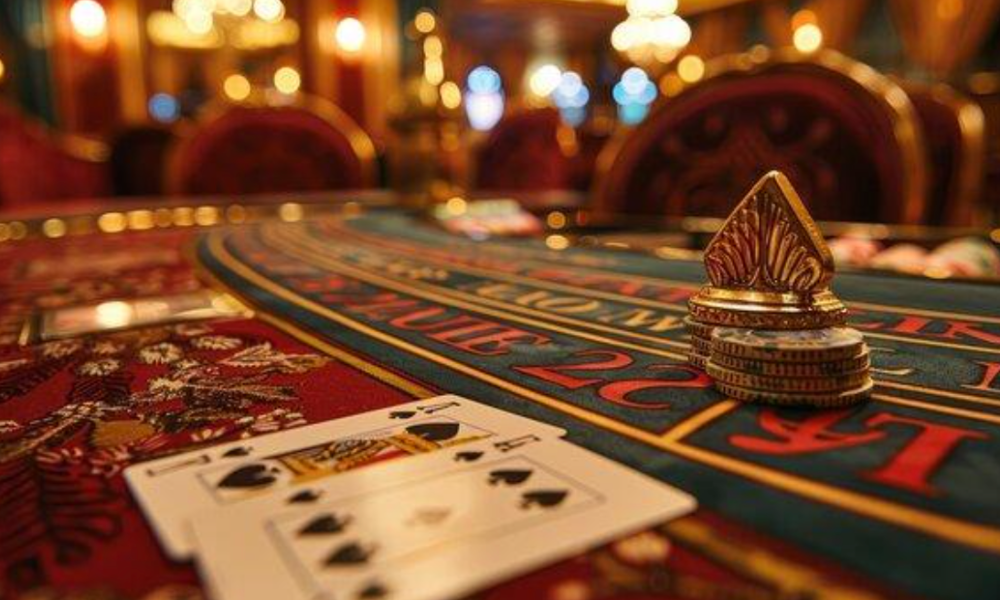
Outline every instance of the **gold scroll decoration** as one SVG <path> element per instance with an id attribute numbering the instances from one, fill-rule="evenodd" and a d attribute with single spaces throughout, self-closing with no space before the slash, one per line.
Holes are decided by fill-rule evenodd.
<path id="1" fill-rule="evenodd" d="M 706 249 L 704 261 L 712 285 L 718 287 L 755 289 L 761 291 L 811 293 L 827 287 L 834 274 L 833 258 L 822 236 L 787 178 L 779 172 L 773 171 L 763 177 L 740 203 Z"/>
<path id="2" fill-rule="evenodd" d="M 781 172 L 773 171 L 766 174 L 741 201 L 705 250 L 704 263 L 710 282 L 690 302 L 691 315 L 698 321 L 713 325 L 785 329 L 826 327 L 843 323 L 845 308 L 828 288 L 834 274 L 833 258 L 821 233 L 787 178 Z"/>

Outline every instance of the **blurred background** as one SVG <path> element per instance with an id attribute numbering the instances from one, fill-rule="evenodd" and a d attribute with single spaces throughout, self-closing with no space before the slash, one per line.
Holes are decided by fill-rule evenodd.
<path id="1" fill-rule="evenodd" d="M 1000 0 L 133 0 L 5 0 L 0 7 L 0 210 L 46 210 L 82 199 L 255 193 L 364 188 L 393 190 L 400 202 L 418 205 L 496 191 L 520 192 L 546 206 L 592 209 L 598 215 L 723 216 L 763 171 L 777 167 L 788 173 L 817 217 L 825 220 L 987 228 L 997 223 L 1000 184 Z"/>

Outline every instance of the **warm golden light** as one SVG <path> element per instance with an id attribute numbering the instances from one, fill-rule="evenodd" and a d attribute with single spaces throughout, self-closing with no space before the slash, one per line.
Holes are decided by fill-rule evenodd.
<path id="1" fill-rule="evenodd" d="M 252 0 L 221 0 L 220 7 L 224 11 L 237 16 L 245 16 L 249 14 L 252 9 Z"/>
<path id="2" fill-rule="evenodd" d="M 335 37 L 338 47 L 343 51 L 350 53 L 355 53 L 360 52 L 364 45 L 366 37 L 366 31 L 364 26 L 358 19 L 352 18 L 345 18 L 340 21 L 337 26 L 335 32 Z"/>
<path id="3" fill-rule="evenodd" d="M 440 58 L 427 58 L 424 63 L 424 76 L 427 82 L 433 85 L 441 84 L 444 80 L 444 65 Z"/>
<path id="4" fill-rule="evenodd" d="M 131 323 L 134 316 L 134 312 L 131 305 L 122 301 L 110 301 L 99 304 L 95 310 L 95 320 L 102 326 L 108 328 L 117 328 L 124 327 Z"/>
<path id="5" fill-rule="evenodd" d="M 117 233 L 125 230 L 127 223 L 126 217 L 123 213 L 117 212 L 111 212 L 100 215 L 97 222 L 98 227 L 102 232 L 109 233 Z"/>
<path id="6" fill-rule="evenodd" d="M 553 229 L 561 229 L 566 226 L 567 219 L 564 213 L 557 211 L 553 211 L 547 215 L 546 222 L 549 227 Z"/>
<path id="7" fill-rule="evenodd" d="M 213 206 L 199 206 L 194 211 L 194 215 L 193 215 L 196 225 L 205 227 L 218 224 L 219 220 L 219 209 Z"/>
<path id="8" fill-rule="evenodd" d="M 422 10 L 416 14 L 414 21 L 414 26 L 418 32 L 425 34 L 429 33 L 435 29 L 436 25 L 436 19 L 433 13 L 427 10 Z"/>
<path id="9" fill-rule="evenodd" d="M 562 235 L 556 234 L 550 235 L 545 239 L 546 246 L 554 250 L 563 250 L 569 247 L 570 244 L 568 238 Z"/>
<path id="10" fill-rule="evenodd" d="M 561 81 L 562 73 L 558 67 L 552 64 L 547 64 L 538 68 L 531 76 L 529 80 L 529 87 L 532 93 L 537 96 L 544 97 L 549 95 L 555 91 Z"/>
<path id="11" fill-rule="evenodd" d="M 963 13 L 965 9 L 964 4 L 964 0 L 938 0 L 935 10 L 936 13 L 939 18 L 945 20 L 954 20 Z"/>
<path id="12" fill-rule="evenodd" d="M 285 11 L 284 4 L 279 0 L 254 0 L 253 5 L 253 11 L 256 16 L 262 20 L 268 22 L 275 22 L 279 21 L 284 17 Z"/>
<path id="13" fill-rule="evenodd" d="M 467 210 L 467 203 L 465 199 L 458 196 L 448 199 L 445 206 L 447 212 L 453 215 L 459 215 L 464 214 Z"/>
<path id="14" fill-rule="evenodd" d="M 211 13 L 207 11 L 190 11 L 183 19 L 184 23 L 191 32 L 197 35 L 205 35 L 212 31 L 214 24 L 214 19 Z"/>
<path id="15" fill-rule="evenodd" d="M 69 18 L 75 32 L 84 38 L 96 38 L 105 34 L 107 26 L 107 16 L 104 7 L 94 0 L 77 0 L 72 6 L 69 13 Z"/>
<path id="16" fill-rule="evenodd" d="M 440 95 L 442 103 L 447 109 L 455 109 L 461 106 L 462 97 L 460 88 L 455 82 L 449 81 L 442 84 L 440 90 Z"/>
<path id="17" fill-rule="evenodd" d="M 428 57 L 440 58 L 443 54 L 443 44 L 441 38 L 437 36 L 431 35 L 424 40 L 423 47 L 425 55 Z"/>
<path id="18" fill-rule="evenodd" d="M 693 55 L 689 55 L 682 58 L 679 62 L 677 68 L 678 74 L 684 82 L 691 83 L 698 81 L 704 76 L 705 68 L 704 62 L 699 56 Z"/>
<path id="19" fill-rule="evenodd" d="M 289 66 L 279 68 L 275 73 L 273 79 L 275 88 L 281 93 L 289 95 L 294 94 L 299 91 L 301 84 L 301 76 L 297 70 Z"/>
<path id="20" fill-rule="evenodd" d="M 193 49 L 212 49 L 222 47 L 223 40 L 218 31 L 211 29 L 205 34 L 198 34 L 192 31 L 189 25 L 180 17 L 174 13 L 166 11 L 155 11 L 148 16 L 146 29 L 150 40 L 154 45 Z"/>
<path id="21" fill-rule="evenodd" d="M 659 86 L 660 92 L 667 97 L 673 97 L 680 93 L 684 88 L 684 83 L 676 73 L 669 73 L 661 79 Z"/>
<path id="22" fill-rule="evenodd" d="M 810 24 L 815 25 L 819 22 L 814 11 L 807 9 L 797 11 L 792 17 L 791 22 L 793 31 L 805 25 Z"/>
<path id="23" fill-rule="evenodd" d="M 224 94 L 230 99 L 236 101 L 241 101 L 245 100 L 250 96 L 252 89 L 250 81 L 243 74 L 231 74 L 224 80 L 223 89 Z"/>
<path id="24" fill-rule="evenodd" d="M 4 79 L 6 73 L 6 69 L 5 65 L 1 59 L 0 61 L 0 81 L 1 83 Z"/>
<path id="25" fill-rule="evenodd" d="M 279 217 L 282 221 L 289 222 L 296 222 L 302 220 L 304 214 L 304 210 L 301 204 L 292 202 L 288 202 L 280 205 L 278 212 Z"/>
<path id="26" fill-rule="evenodd" d="M 634 63 L 641 64 L 671 62 L 690 41 L 692 33 L 690 26 L 684 19 L 675 13 L 677 9 L 677 0 L 627 0 L 626 7 L 629 17 L 614 28 L 611 34 L 611 44 L 615 50 L 623 54 Z"/>
<path id="27" fill-rule="evenodd" d="M 677 0 L 627 0 L 626 5 L 626 9 L 629 14 L 639 16 L 653 14 L 670 14 L 677 10 L 678 4 Z"/>
<path id="28" fill-rule="evenodd" d="M 808 53 L 816 51 L 822 45 L 823 39 L 823 35 L 821 30 L 817 25 L 808 23 L 796 29 L 793 35 L 793 43 L 796 49 L 804 53 Z"/>
<path id="29" fill-rule="evenodd" d="M 54 218 L 50 218 L 43 222 L 42 227 L 43 234 L 47 237 L 52 238 L 56 238 L 63 237 L 67 231 L 66 223 L 62 219 Z"/>

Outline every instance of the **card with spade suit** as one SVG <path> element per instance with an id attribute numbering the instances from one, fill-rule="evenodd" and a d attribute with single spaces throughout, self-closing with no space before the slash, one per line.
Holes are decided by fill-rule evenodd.
<path id="1" fill-rule="evenodd" d="M 216 600 L 267 598 L 309 598 L 421 600 L 456 598 L 693 510 L 693 497 L 584 449 L 550 437 L 512 445 L 499 440 L 488 440 L 330 478 L 311 486 L 312 500 L 305 504 L 283 502 L 275 495 L 242 504 L 231 510 L 207 511 L 192 518 L 200 570 Z"/>
<path id="2" fill-rule="evenodd" d="M 124 473 L 127 482 L 168 555 L 177 560 L 190 558 L 192 550 L 188 520 L 194 513 L 215 507 L 230 507 L 281 490 L 290 489 L 364 466 L 494 438 L 515 439 L 520 436 L 555 437 L 563 435 L 564 430 L 454 395 L 447 395 L 277 433 L 200 449 L 130 467 Z"/>

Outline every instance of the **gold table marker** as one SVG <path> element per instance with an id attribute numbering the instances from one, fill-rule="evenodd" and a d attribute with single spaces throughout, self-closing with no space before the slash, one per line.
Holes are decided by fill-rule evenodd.
<path id="1" fill-rule="evenodd" d="M 763 176 L 738 205 L 704 252 L 704 261 L 710 283 L 688 302 L 691 319 L 702 325 L 768 329 L 813 329 L 844 325 L 846 308 L 829 288 L 834 272 L 833 258 L 819 230 L 787 178 L 781 172 L 773 171 Z"/>

